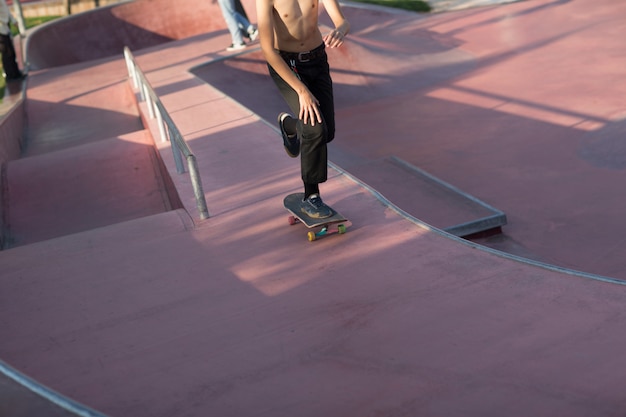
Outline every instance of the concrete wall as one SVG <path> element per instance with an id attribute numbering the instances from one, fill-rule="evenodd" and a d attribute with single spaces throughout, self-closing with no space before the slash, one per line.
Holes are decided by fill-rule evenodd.
<path id="1" fill-rule="evenodd" d="M 121 54 L 125 45 L 134 51 L 173 40 L 177 40 L 212 31 L 227 30 L 217 2 L 205 0 L 138 0 L 99 8 L 88 12 L 59 19 L 37 27 L 28 37 L 25 50 L 28 62 L 33 70 L 55 67 L 98 59 Z M 145 15 L 145 3 L 149 3 L 149 7 L 160 10 L 159 14 Z"/>
<path id="2" fill-rule="evenodd" d="M 58 16 L 62 16 L 66 15 L 66 9 L 63 0 L 44 0 L 46 1 L 28 2 L 21 2 L 24 17 Z M 71 8 L 72 14 L 83 12 L 92 9 L 96 7 L 96 0 L 71 0 Z M 104 6 L 119 3 L 126 0 L 98 0 L 99 6 Z"/>
<path id="3" fill-rule="evenodd" d="M 7 89 L 3 100 L 0 104 L 0 251 L 5 247 L 7 238 L 6 225 L 6 203 L 5 199 L 6 189 L 6 180 L 5 176 L 6 168 L 6 164 L 11 160 L 18 159 L 21 153 L 25 120 L 24 97 L 22 91 L 21 86 L 7 85 Z M 11 94 L 11 89 L 19 86 L 19 90 L 16 94 Z"/>
<path id="4" fill-rule="evenodd" d="M 24 120 L 24 100 L 21 94 L 11 95 L 6 94 L 0 106 L 0 165 L 12 160 L 20 157 L 23 136 Z"/>

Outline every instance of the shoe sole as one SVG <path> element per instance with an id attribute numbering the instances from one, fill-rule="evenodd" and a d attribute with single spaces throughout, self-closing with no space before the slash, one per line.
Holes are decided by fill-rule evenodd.
<path id="1" fill-rule="evenodd" d="M 290 151 L 288 146 L 286 143 L 290 142 L 288 136 L 283 128 L 283 124 L 281 119 L 282 115 L 287 113 L 280 113 L 278 117 L 278 122 L 284 144 L 284 148 L 286 152 L 291 158 L 295 158 L 299 156 L 299 145 L 298 148 L 298 152 L 294 154 Z"/>

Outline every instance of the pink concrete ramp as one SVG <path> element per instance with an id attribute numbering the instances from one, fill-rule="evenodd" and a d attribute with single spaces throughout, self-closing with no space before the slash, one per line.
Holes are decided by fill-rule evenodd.
<path id="1" fill-rule="evenodd" d="M 624 86 L 621 70 L 624 46 L 617 36 L 603 36 L 603 32 L 623 33 L 621 21 L 626 3 L 603 7 L 603 3 L 595 3 L 593 15 L 582 10 L 586 7 L 579 1 L 529 1 L 492 8 L 483 8 L 419 18 L 412 14 L 355 7 L 348 10 L 353 26 L 349 44 L 330 54 L 336 93 L 338 139 L 331 148 L 331 159 L 388 197 L 416 217 L 443 229 L 447 224 L 438 217 L 445 210 L 424 205 L 432 194 L 424 195 L 413 178 L 387 162 L 395 157 L 427 172 L 506 213 L 508 221 L 501 235 L 476 240 L 483 245 L 555 265 L 626 279 L 626 258 L 622 257 L 623 239 L 620 226 L 626 203 L 622 190 L 626 154 L 620 141 L 624 131 Z M 266 73 L 260 53 L 251 53 L 199 68 L 193 72 L 274 124 L 275 113 L 285 109 Z M 258 93 L 250 94 L 252 84 Z"/>
<path id="2" fill-rule="evenodd" d="M 347 234 L 309 243 L 304 227 L 287 225 L 282 196 L 300 189 L 298 161 L 285 157 L 274 123 L 189 70 L 212 71 L 231 65 L 232 74 L 263 75 L 253 47 L 235 58 L 222 51 L 230 40 L 226 32 L 208 33 L 135 52 L 138 61 L 198 159 L 211 219 L 199 220 L 188 176 L 176 173 L 168 143 L 158 141 L 154 119 L 146 126 L 156 139 L 155 146 L 183 207 L 0 251 L 0 335 L 0 359 L 54 391 L 110 416 L 381 416 L 619 416 L 626 410 L 623 367 L 625 286 L 618 276 L 604 277 L 524 261 L 445 234 L 410 216 L 349 173 L 393 154 L 413 163 L 423 154 L 428 170 L 506 209 L 537 207 L 531 214 L 540 215 L 550 205 L 561 207 L 560 215 L 579 216 L 583 205 L 557 206 L 562 198 L 540 199 L 549 191 L 523 187 L 531 180 L 562 184 L 566 181 L 551 157 L 561 136 L 547 136 L 547 132 L 577 133 L 573 127 L 553 126 L 554 120 L 538 122 L 532 110 L 580 116 L 584 114 L 521 100 L 501 103 L 504 97 L 462 83 L 485 78 L 504 92 L 510 84 L 491 75 L 489 62 L 534 67 L 519 58 L 570 57 L 569 42 L 534 41 L 535 48 L 524 47 L 525 39 L 539 37 L 545 30 L 552 39 L 566 39 L 574 32 L 615 47 L 622 7 L 600 0 L 591 14 L 587 2 L 535 0 L 487 9 L 425 17 L 344 5 L 354 27 L 354 44 L 374 46 L 345 50 L 351 66 L 334 53 L 330 60 L 338 65 L 337 91 L 352 91 L 353 106 L 339 98 L 340 134 L 335 145 L 347 168 L 334 164 L 323 190 L 325 200 L 352 219 L 354 226 Z M 90 72 L 118 83 L 121 58 L 63 66 L 67 77 Z M 585 171 L 597 196 L 617 185 L 609 174 L 622 172 L 609 166 Z M 619 97 L 588 111 L 598 121 L 619 123 Z M 51 78 L 34 90 L 50 101 L 62 88 Z M 417 33 L 433 51 L 421 54 L 404 39 Z M 522 221 L 523 209 L 503 232 L 532 226 Z M 88 82 L 74 84 L 74 99 L 94 89 Z M 499 183 L 506 161 L 517 182 Z M 581 161 L 570 161 L 568 174 L 582 176 Z M 416 65 L 435 66 L 450 61 L 441 71 L 415 71 Z M 73 146 L 29 158 L 59 156 L 75 150 Z M 54 70 L 35 71 L 28 79 L 33 85 Z M 570 84 L 564 80 L 548 87 L 564 92 Z M 519 246 L 535 247 L 545 237 L 541 235 Z M 248 79 L 250 96 L 264 91 Z M 592 192 L 578 184 L 576 190 L 586 197 Z M 599 202 L 592 200 L 586 208 L 599 210 Z M 536 138 L 548 138 L 538 152 Z M 505 130 L 502 119 L 520 131 Z M 410 89 L 393 84 L 397 76 Z M 571 144 L 558 157 L 571 156 Z M 145 104 L 137 111 L 147 120 Z M 588 236 L 577 235 L 580 248 Z M 100 142 L 81 145 L 95 150 Z M 497 137 L 506 143 L 494 149 Z M 580 25 L 577 32 L 565 23 Z M 238 70 L 244 61 L 249 71 Z"/>

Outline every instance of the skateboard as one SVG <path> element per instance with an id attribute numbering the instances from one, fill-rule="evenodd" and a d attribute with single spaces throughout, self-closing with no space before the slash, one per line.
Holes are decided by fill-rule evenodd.
<path id="1" fill-rule="evenodd" d="M 310 217 L 300 210 L 304 195 L 303 193 L 288 194 L 284 199 L 284 206 L 291 214 L 288 218 L 289 225 L 293 225 L 298 223 L 302 223 L 308 228 L 314 230 L 308 231 L 307 236 L 309 241 L 314 241 L 324 236 L 336 233 L 341 234 L 346 233 L 346 229 L 351 225 L 350 221 L 333 209 L 331 208 L 333 212 L 332 216 L 325 218 L 314 218 Z"/>

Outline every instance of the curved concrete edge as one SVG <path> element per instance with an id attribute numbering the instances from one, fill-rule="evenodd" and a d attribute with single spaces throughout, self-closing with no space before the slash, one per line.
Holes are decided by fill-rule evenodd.
<path id="1" fill-rule="evenodd" d="M 492 254 L 505 259 L 541 268 L 547 270 L 564 274 L 598 281 L 626 286 L 626 281 L 614 278 L 593 274 L 549 264 L 514 255 L 493 249 L 487 247 L 462 238 L 444 230 L 432 226 L 411 215 L 397 206 L 378 191 L 364 183 L 344 170 L 334 164 L 329 163 L 330 166 L 366 190 L 378 199 L 381 203 L 407 220 L 420 227 L 456 242 L 484 252 Z"/>
<path id="2" fill-rule="evenodd" d="M 36 381 L 19 372 L 1 360 L 0 361 L 0 373 L 21 386 L 45 400 L 68 412 L 72 415 L 78 417 L 107 417 L 107 416 L 88 407 L 64 396 Z"/>
<path id="3" fill-rule="evenodd" d="M 33 27 L 26 31 L 22 44 L 22 57 L 24 68 L 28 72 L 31 68 L 31 64 L 29 58 L 29 53 L 31 41 L 34 35 L 35 39 L 40 32 L 44 32 L 56 26 L 61 22 L 71 19 L 76 19 L 88 13 L 96 13 L 104 9 L 108 9 L 119 6 L 124 4 L 133 2 L 135 0 L 127 0 L 122 2 L 105 6 L 68 16 L 64 18 L 52 20 Z"/>
<path id="4" fill-rule="evenodd" d="M 619 285 L 626 285 L 626 281 L 620 279 L 594 274 L 550 264 L 515 255 L 504 252 L 481 245 L 457 236 L 449 231 L 446 231 L 435 227 L 411 215 L 397 206 L 378 191 L 360 180 L 335 164 L 329 161 L 330 166 L 345 176 L 365 189 L 373 195 L 383 204 L 409 221 L 423 228 L 456 242 L 484 252 L 489 253 L 513 261 L 568 275 Z M 261 48 L 250 48 L 245 51 L 240 53 L 215 59 L 211 59 L 203 63 L 196 65 L 187 69 L 190 74 L 199 79 L 193 72 L 196 69 L 214 63 L 232 58 L 242 54 L 252 52 Z M 228 97 L 234 102 L 247 111 L 256 115 L 261 121 L 279 134 L 278 128 L 261 117 L 251 109 L 228 95 Z M 505 214 L 494 208 L 496 221 L 501 221 Z M 140 108 L 141 113 L 146 111 L 145 105 Z"/>

